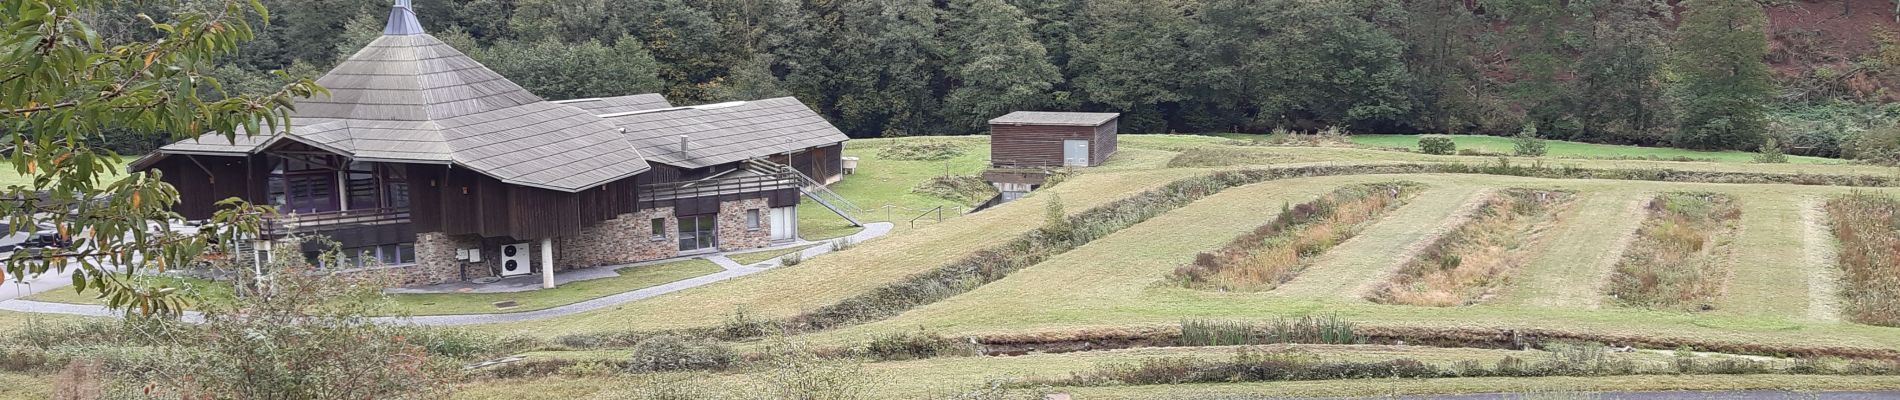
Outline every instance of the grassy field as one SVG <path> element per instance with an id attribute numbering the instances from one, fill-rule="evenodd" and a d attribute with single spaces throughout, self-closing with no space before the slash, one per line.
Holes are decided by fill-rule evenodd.
<path id="1" fill-rule="evenodd" d="M 1052 337 L 1170 327 L 1190 319 L 1260 322 L 1282 317 L 1327 315 L 1371 327 L 1552 330 L 1602 336 L 1758 345 L 1900 350 L 1900 329 L 1845 322 L 1834 314 L 1837 284 L 1816 268 L 1835 268 L 1819 250 L 1833 241 L 1815 238 L 1815 200 L 1852 192 L 1900 194 L 1900 188 L 1555 179 L 1466 174 L 1388 174 L 1283 179 L 1230 188 L 1059 253 L 1002 278 L 874 322 L 797 335 L 792 340 L 823 345 L 857 343 L 894 333 L 926 331 L 954 338 L 989 335 Z M 1191 177 L 1240 168 L 1411 163 L 1498 163 L 1496 156 L 1441 156 L 1373 149 L 1415 145 L 1416 136 L 1355 135 L 1359 147 L 1254 146 L 1211 135 L 1123 135 L 1119 152 L 1104 166 L 1085 169 L 1058 186 L 983 212 L 912 226 L 908 219 L 926 210 L 959 202 L 912 193 L 909 189 L 934 176 L 977 174 L 988 160 L 986 137 L 853 140 L 844 153 L 861 159 L 858 171 L 832 188 L 870 211 L 861 215 L 867 221 L 894 221 L 896 232 L 789 268 L 780 268 L 608 308 L 548 319 L 469 327 L 478 331 L 549 338 L 568 334 L 719 326 L 740 308 L 755 318 L 784 319 L 872 291 L 1039 229 L 1049 199 L 1059 196 L 1070 215 Z M 1729 274 L 1711 310 L 1614 307 L 1606 286 L 1648 215 L 1643 204 L 1663 193 L 1713 193 L 1727 196 L 1743 209 L 1734 236 L 1735 256 L 1718 260 Z M 1166 283 L 1172 271 L 1278 217 L 1282 211 L 1351 185 L 1413 181 L 1421 185 L 1410 201 L 1367 223 L 1358 234 L 1302 258 L 1302 272 L 1271 290 L 1244 292 L 1191 289 Z M 1562 192 L 1571 200 L 1536 228 L 1545 238 L 1523 244 L 1522 254 L 1485 286 L 1484 301 L 1441 307 L 1377 304 L 1366 297 L 1470 218 L 1491 195 L 1510 188 Z M 1729 376 L 1630 376 L 1581 378 L 1480 378 L 1069 388 L 1080 398 L 1146 398 L 1200 394 L 1330 396 L 1564 390 L 1725 389 L 1765 388 L 1824 389 L 1900 388 L 1898 377 Z M 880 383 L 874 393 L 883 398 L 915 397 L 977 387 L 994 378 L 1058 378 L 1105 363 L 1169 356 L 1227 356 L 1231 348 L 1160 348 L 999 357 L 961 357 L 865 363 L 864 375 Z M 1510 163 L 1677 172 L 1681 176 L 1710 172 L 1900 176 L 1894 168 L 1799 157 L 1786 164 L 1755 164 L 1746 152 L 1708 152 L 1551 142 L 1549 158 L 1510 158 Z M 563 377 L 473 382 L 456 398 L 479 399 L 593 395 L 657 377 L 650 374 L 586 378 Z M 1404 356 L 1434 362 L 1495 359 L 1514 351 L 1345 345 L 1314 350 L 1340 359 Z M 947 161 L 884 160 L 879 147 L 915 140 L 946 141 L 966 152 Z M 800 213 L 801 234 L 811 240 L 855 232 L 827 210 L 803 203 Z M 627 350 L 539 351 L 530 357 L 618 360 Z M 1509 139 L 1459 136 L 1459 147 L 1509 153 Z M 753 379 L 747 371 L 715 374 L 661 375 L 728 384 Z M 487 308 L 488 298 L 446 294 L 443 299 Z M 783 251 L 743 254 L 741 262 L 769 260 Z"/>
<path id="2" fill-rule="evenodd" d="M 144 276 L 139 278 L 146 281 L 136 283 L 142 286 L 166 286 L 180 289 L 180 294 L 205 302 L 229 302 L 233 296 L 230 285 L 205 279 L 164 276 Z M 25 297 L 30 300 L 74 304 L 104 304 L 104 299 L 99 299 L 97 290 L 79 293 L 68 287 L 44 292 Z"/>
<path id="3" fill-rule="evenodd" d="M 0 188 L 17 185 L 24 186 L 31 186 L 31 177 L 23 175 L 14 170 L 10 163 L 0 167 Z M 110 174 L 101 178 L 108 182 L 122 175 L 125 168 L 124 162 L 109 169 Z M 125 156 L 124 161 L 129 162 L 138 157 L 136 156 Z"/>
<path id="4" fill-rule="evenodd" d="M 810 245 L 800 246 L 790 248 L 776 249 L 749 252 L 729 255 L 728 257 L 738 263 L 744 265 L 750 265 L 778 258 L 791 253 L 798 252 L 820 244 L 814 244 Z"/>

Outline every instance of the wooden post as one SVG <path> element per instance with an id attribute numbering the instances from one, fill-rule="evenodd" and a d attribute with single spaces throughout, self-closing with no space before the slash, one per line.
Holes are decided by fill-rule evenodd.
<path id="1" fill-rule="evenodd" d="M 555 284 L 554 271 L 555 267 L 554 263 L 553 242 L 551 238 L 545 238 L 541 244 L 541 262 L 543 266 L 543 283 L 542 285 L 544 289 L 550 289 L 555 288 Z"/>

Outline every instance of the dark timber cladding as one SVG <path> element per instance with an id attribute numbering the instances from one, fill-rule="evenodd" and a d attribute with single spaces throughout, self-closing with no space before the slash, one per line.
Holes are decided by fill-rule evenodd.
<path id="1" fill-rule="evenodd" d="M 476 234 L 486 237 L 507 237 L 523 239 L 570 236 L 578 233 L 582 227 L 623 214 L 634 212 L 637 206 L 636 179 L 624 179 L 579 192 L 564 192 L 506 184 L 496 179 L 467 169 L 436 165 L 409 164 L 407 174 L 414 189 L 411 195 L 411 220 L 418 232 L 442 232 L 453 235 Z"/>
<path id="2" fill-rule="evenodd" d="M 1117 149 L 1118 114 L 1105 113 L 1021 112 L 1016 112 L 990 121 L 992 154 L 992 167 L 1007 167 L 1097 166 L 1106 161 Z M 1085 160 L 1065 160 L 1066 147 L 1074 145 L 1070 141 L 1086 142 Z"/>
<path id="3" fill-rule="evenodd" d="M 263 155 L 230 156 L 185 155 L 161 160 L 155 165 L 163 172 L 162 180 L 178 189 L 182 200 L 174 207 L 175 211 L 192 220 L 210 219 L 217 210 L 216 202 L 235 197 L 256 203 L 264 199 L 262 178 L 268 174 L 268 170 L 253 171 L 251 166 L 264 166 Z"/>

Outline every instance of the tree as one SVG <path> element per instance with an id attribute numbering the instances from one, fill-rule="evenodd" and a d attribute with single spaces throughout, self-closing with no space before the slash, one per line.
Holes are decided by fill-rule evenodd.
<path id="1" fill-rule="evenodd" d="M 788 38 L 796 41 L 779 47 L 776 60 L 785 64 L 783 78 L 786 88 L 827 116 L 844 131 L 855 136 L 903 136 L 932 132 L 938 106 L 941 70 L 936 38 L 939 20 L 938 11 L 927 0 L 891 0 L 887 1 L 813 1 L 805 4 L 804 13 L 810 21 L 827 21 L 821 24 L 790 28 L 809 31 Z"/>
<path id="2" fill-rule="evenodd" d="M 620 32 L 608 29 L 611 25 L 607 0 L 514 0 L 511 14 L 507 20 L 507 26 L 512 39 L 533 42 L 551 39 L 567 42 L 583 42 L 589 40 L 614 39 Z"/>
<path id="3" fill-rule="evenodd" d="M 130 173 L 108 182 L 109 172 L 123 163 L 121 155 L 88 145 L 86 140 L 108 129 L 123 129 L 148 135 L 167 131 L 180 138 L 210 131 L 230 137 L 240 134 L 263 134 L 287 128 L 290 101 L 323 91 L 308 79 L 299 79 L 268 94 L 227 93 L 219 81 L 207 74 L 212 60 L 231 52 L 256 33 L 248 18 L 269 16 L 262 5 L 231 0 L 212 2 L 199 9 L 180 9 L 165 22 L 147 20 L 149 38 L 104 38 L 76 18 L 102 6 L 98 0 L 0 0 L 0 47 L 0 82 L 7 82 L 0 96 L 0 123 L 11 149 L 8 159 L 15 171 L 32 179 L 30 184 L 5 187 L 0 205 L 11 234 L 42 223 L 53 225 L 68 246 L 15 252 L 5 260 L 5 280 L 71 269 L 75 291 L 97 290 L 111 305 L 146 314 L 177 312 L 184 302 L 167 287 L 137 287 L 126 279 L 147 269 L 183 268 L 219 246 L 256 233 L 255 209 L 237 210 L 250 217 L 211 222 L 194 235 L 171 234 L 177 214 L 170 211 L 178 192 L 153 172 Z"/>
<path id="4" fill-rule="evenodd" d="M 750 54 L 736 53 L 737 49 L 726 45 L 720 36 L 722 28 L 709 13 L 679 0 L 621 0 L 612 2 L 607 6 L 617 30 L 642 41 L 658 62 L 659 75 L 666 83 L 665 95 L 676 102 L 697 103 L 712 101 L 717 81 L 730 73 L 733 68 L 746 61 Z"/>
<path id="5" fill-rule="evenodd" d="M 1630 143 L 1647 145 L 1659 143 L 1673 118 L 1662 82 L 1663 68 L 1667 55 L 1664 43 L 1666 30 L 1658 19 L 1649 15 L 1669 15 L 1667 5 L 1646 0 L 1620 0 L 1600 4 L 1577 68 L 1575 111 L 1580 127 L 1570 138 L 1601 142 Z"/>
<path id="6" fill-rule="evenodd" d="M 1486 49 L 1478 41 L 1488 29 L 1466 5 L 1466 0 L 1418 0 L 1403 2 L 1404 16 L 1392 31 L 1397 38 L 1405 44 L 1404 60 L 1412 81 L 1408 93 L 1414 108 L 1413 128 L 1427 131 L 1450 132 L 1501 126 L 1500 115 L 1490 98 L 1495 92 L 1489 80 L 1481 74 L 1480 54 Z"/>
<path id="7" fill-rule="evenodd" d="M 1677 146 L 1702 149 L 1747 149 L 1761 143 L 1766 126 L 1766 104 L 1772 91 L 1771 72 L 1764 61 L 1768 48 L 1765 31 L 1766 17 L 1760 6 L 1753 2 L 1725 0 L 1693 0 L 1685 4 L 1687 9 L 1680 26 L 1671 66 L 1680 79 L 1673 86 L 1681 114 L 1677 131 L 1671 141 Z"/>
<path id="8" fill-rule="evenodd" d="M 1574 76 L 1576 46 L 1579 27 L 1588 25 L 1595 18 L 1591 13 L 1596 2 L 1609 0 L 1553 1 L 1543 0 L 1485 0 L 1482 4 L 1488 10 L 1492 11 L 1508 25 L 1499 35 L 1500 45 L 1511 45 L 1513 79 L 1505 87 L 1510 98 L 1521 106 L 1528 122 L 1537 124 L 1547 137 L 1569 138 L 1581 131 L 1574 111 L 1578 97 L 1566 77 Z"/>
<path id="9" fill-rule="evenodd" d="M 950 17 L 944 31 L 945 42 L 959 42 L 964 46 L 946 46 L 945 57 L 952 88 L 945 100 L 946 117 L 954 129 L 968 132 L 982 129 L 986 120 L 1012 111 L 1040 109 L 1067 95 L 1053 92 L 1054 85 L 1063 80 L 1060 72 L 1048 59 L 1046 51 L 1030 32 L 1029 21 L 1020 10 L 1000 0 L 953 0 L 950 4 Z"/>
<path id="10" fill-rule="evenodd" d="M 1088 3 L 1084 13 L 1085 25 L 1070 65 L 1075 91 L 1083 101 L 1130 114 L 1123 117 L 1122 126 L 1123 131 L 1164 131 L 1168 126 L 1159 109 L 1161 104 L 1176 102 L 1186 98 L 1188 52 L 1184 43 L 1191 24 L 1186 15 L 1187 4 L 1179 0 L 1099 0 Z"/>
<path id="11" fill-rule="evenodd" d="M 469 56 L 531 92 L 548 99 L 565 99 L 616 96 L 660 91 L 665 83 L 657 75 L 659 65 L 638 41 L 623 39 L 612 45 L 606 45 L 594 40 L 578 43 L 564 43 L 551 38 L 531 41 L 505 40 L 486 48 L 475 48 L 467 52 Z M 444 39 L 449 43 L 473 41 L 471 38 Z"/>
<path id="12" fill-rule="evenodd" d="M 1404 45 L 1366 17 L 1377 15 L 1378 8 L 1359 1 L 1312 2 L 1295 0 L 1209 0 L 1199 12 L 1199 28 L 1192 37 L 1199 66 L 1200 101 L 1214 104 L 1254 131 L 1293 124 L 1351 126 L 1376 129 L 1394 126 L 1411 111 L 1406 91 L 1410 78 L 1403 63 Z"/>

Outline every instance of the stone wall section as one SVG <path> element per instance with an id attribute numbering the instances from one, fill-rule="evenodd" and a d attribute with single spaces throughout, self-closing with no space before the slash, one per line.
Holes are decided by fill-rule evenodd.
<path id="1" fill-rule="evenodd" d="M 717 220 L 717 234 L 720 251 L 731 251 L 767 247 L 770 242 L 770 211 L 767 199 L 757 198 L 722 202 Z M 749 227 L 747 223 L 747 210 L 755 210 L 758 216 L 758 224 L 756 228 Z"/>
<path id="2" fill-rule="evenodd" d="M 579 235 L 572 237 L 564 237 L 558 240 L 556 259 L 558 270 L 616 265 L 674 257 L 678 255 L 678 221 L 671 206 L 644 210 L 619 216 L 582 229 Z M 664 220 L 663 227 L 657 236 L 653 233 L 652 222 L 655 218 Z"/>
<path id="3" fill-rule="evenodd" d="M 494 275 L 495 258 L 499 257 L 498 249 L 484 249 L 484 239 L 473 235 L 449 235 L 439 232 L 418 233 L 415 245 L 416 263 L 403 280 L 405 286 L 437 284 L 462 281 L 466 271 L 466 279 L 475 279 Z M 484 252 L 482 263 L 471 264 L 455 258 L 456 249 L 481 248 Z"/>

